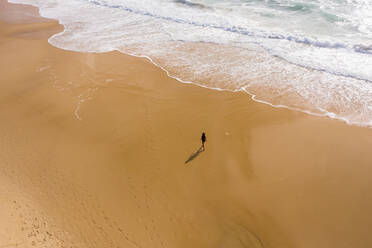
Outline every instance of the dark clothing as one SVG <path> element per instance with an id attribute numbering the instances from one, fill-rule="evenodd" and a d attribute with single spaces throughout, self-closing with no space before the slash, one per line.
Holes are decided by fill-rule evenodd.
<path id="1" fill-rule="evenodd" d="M 202 145 L 200 149 L 200 151 L 205 151 L 205 147 L 206 137 L 205 133 L 203 132 L 201 137 Z"/>

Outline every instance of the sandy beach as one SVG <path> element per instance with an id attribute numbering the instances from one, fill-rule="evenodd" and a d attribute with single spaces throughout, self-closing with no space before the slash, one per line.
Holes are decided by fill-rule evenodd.
<path id="1" fill-rule="evenodd" d="M 241 92 L 216 91 L 176 81 L 145 59 L 128 56 L 117 52 L 102 54 L 65 51 L 48 44 L 49 37 L 64 29 L 57 21 L 41 18 L 36 7 L 10 4 L 4 0 L 0 1 L 0 247 L 66 247 L 203 248 L 263 247 L 270 248 L 372 248 L 371 226 L 372 221 L 372 129 L 350 125 L 324 117 L 317 117 L 294 111 L 276 108 L 252 101 L 248 94 Z M 198 150 L 201 144 L 200 137 L 203 130 L 207 136 L 206 150 L 197 154 L 185 165 L 186 160 Z"/>

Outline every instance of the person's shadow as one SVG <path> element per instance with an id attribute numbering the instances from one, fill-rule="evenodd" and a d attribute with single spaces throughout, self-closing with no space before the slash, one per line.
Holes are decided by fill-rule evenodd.
<path id="1" fill-rule="evenodd" d="M 199 154 L 205 151 L 205 149 L 202 145 L 197 151 L 190 155 L 190 157 L 185 161 L 185 165 L 186 164 L 190 162 L 196 158 Z"/>

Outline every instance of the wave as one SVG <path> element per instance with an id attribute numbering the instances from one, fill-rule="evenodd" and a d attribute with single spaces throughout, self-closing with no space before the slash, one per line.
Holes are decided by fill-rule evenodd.
<path id="1" fill-rule="evenodd" d="M 243 27 L 235 26 L 230 27 L 220 26 L 209 23 L 201 23 L 182 19 L 178 19 L 167 16 L 161 16 L 148 12 L 130 8 L 122 5 L 111 5 L 104 1 L 90 0 L 85 0 L 88 2 L 100 6 L 117 9 L 140 15 L 147 16 L 177 23 L 190 25 L 203 28 L 210 28 L 223 30 L 223 31 L 235 33 L 241 35 L 248 36 L 252 38 L 259 39 L 257 38 L 265 39 L 284 40 L 298 43 L 320 48 L 339 49 L 350 49 L 357 53 L 366 54 L 372 54 L 372 45 L 369 46 L 357 44 L 348 44 L 340 42 L 335 42 L 315 40 L 305 37 L 299 37 L 288 35 L 261 32 L 253 31 Z M 341 71 L 328 70 L 325 68 L 312 66 L 307 64 L 307 65 L 291 60 L 280 55 L 276 55 L 279 57 L 295 64 L 309 68 L 341 76 L 364 80 L 372 83 L 372 75 L 365 76 L 363 75 L 358 75 L 354 73 L 345 73 Z M 192 7 L 199 6 L 197 7 L 204 6 L 199 4 L 183 0 L 178 0 L 174 2 L 185 4 Z M 267 51 L 271 51 L 271 48 L 267 48 Z"/>
<path id="2" fill-rule="evenodd" d="M 305 37 L 299 37 L 288 35 L 279 34 L 271 33 L 265 33 L 263 30 L 262 33 L 257 33 L 257 31 L 253 31 L 243 27 L 235 26 L 228 27 L 224 26 L 220 26 L 210 23 L 201 23 L 182 19 L 178 19 L 167 16 L 161 16 L 153 14 L 153 13 L 130 8 L 122 5 L 111 5 L 106 2 L 102 1 L 92 0 L 85 0 L 88 2 L 100 6 L 108 7 L 109 8 L 120 9 L 128 12 L 160 19 L 177 23 L 186 24 L 201 27 L 206 27 L 216 29 L 220 29 L 224 31 L 229 32 L 235 33 L 256 38 L 262 38 L 284 40 L 300 43 L 317 47 L 321 48 L 342 49 L 351 49 L 357 53 L 372 54 L 372 45 L 367 46 L 359 44 L 348 44 L 340 42 L 321 41 L 315 40 Z M 183 0 L 177 0 L 176 3 L 181 3 L 189 6 L 196 7 L 206 7 L 203 5 Z"/>

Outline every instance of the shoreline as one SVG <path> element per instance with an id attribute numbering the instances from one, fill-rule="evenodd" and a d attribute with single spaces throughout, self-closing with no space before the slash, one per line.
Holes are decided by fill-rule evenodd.
<path id="1" fill-rule="evenodd" d="M 372 130 L 284 109 L 277 109 L 253 101 L 243 92 L 214 91 L 189 84 L 180 84 L 147 60 L 113 52 L 101 54 L 71 52 L 54 47 L 47 42 L 48 37 L 62 28 L 57 22 L 25 24 L 0 22 L 1 79 L 0 102 L 0 197 L 3 203 L 0 207 L 0 246 L 16 244 L 20 247 L 200 247 L 263 247 L 282 248 L 313 247 L 366 248 L 372 245 L 368 227 L 372 224 L 370 212 L 372 199 L 367 196 L 371 193 Z M 207 135 L 206 149 L 185 166 L 184 162 L 200 145 L 200 135 L 204 130 Z M 34 7 L 13 7 L 26 14 Z"/>
<path id="2" fill-rule="evenodd" d="M 118 52 L 125 55 L 134 57 L 142 59 L 143 58 L 147 59 L 149 62 L 163 71 L 171 78 L 183 84 L 192 84 L 204 88 L 212 90 L 220 91 L 235 92 L 241 92 L 245 93 L 254 101 L 263 104 L 268 105 L 271 107 L 281 109 L 286 109 L 303 113 L 314 116 L 319 117 L 327 118 L 343 122 L 349 125 L 363 127 L 372 129 L 372 121 L 368 122 L 353 121 L 343 116 L 339 116 L 336 112 L 330 112 L 324 109 L 315 108 L 314 110 L 310 110 L 299 107 L 292 107 L 282 104 L 276 104 L 260 98 L 263 98 L 258 96 L 257 97 L 257 93 L 250 92 L 245 86 L 239 89 L 235 90 L 225 89 L 217 87 L 213 87 L 199 83 L 191 81 L 184 80 L 177 76 L 173 75 L 164 67 L 157 63 L 150 57 L 146 55 L 137 55 L 127 52 L 115 49 L 107 53 Z M 68 51 L 85 53 L 104 54 L 108 52 L 84 51 L 80 51 L 58 46 L 49 41 L 57 36 L 63 35 L 66 30 L 65 24 L 61 23 L 56 19 L 52 19 L 59 23 L 59 25 L 63 26 L 63 30 L 60 32 L 54 34 L 48 38 L 48 42 L 53 46 L 60 49 Z M 34 5 L 29 5 L 38 9 L 38 13 L 39 11 L 38 6 Z M 306 68 L 306 67 L 298 65 L 299 67 Z M 320 70 L 311 69 L 313 70 L 321 72 Z M 362 79 L 358 79 L 358 80 L 366 81 Z M 293 63 L 287 62 L 291 64 Z"/>

